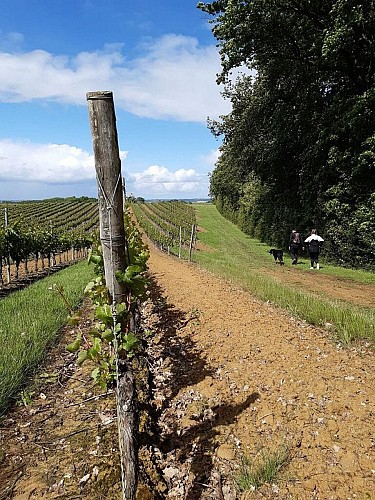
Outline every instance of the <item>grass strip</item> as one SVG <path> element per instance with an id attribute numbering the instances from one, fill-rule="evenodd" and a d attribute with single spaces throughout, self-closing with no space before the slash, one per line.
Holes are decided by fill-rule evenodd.
<path id="1" fill-rule="evenodd" d="M 218 274 L 239 284 L 264 301 L 269 301 L 314 325 L 320 326 L 334 332 L 342 342 L 347 343 L 356 339 L 365 339 L 375 342 L 375 313 L 373 309 L 362 308 L 343 301 L 326 298 L 309 292 L 300 291 L 268 275 L 263 271 L 274 268 L 274 264 L 268 253 L 269 246 L 254 239 L 245 234 L 236 226 L 221 216 L 213 204 L 201 205 L 196 205 L 198 223 L 202 230 L 199 234 L 199 240 L 209 248 L 205 251 L 195 252 L 194 260 L 202 266 L 214 273 Z M 324 264 L 324 273 L 332 275 L 342 279 L 349 279 L 356 282 L 370 284 L 375 283 L 375 277 L 374 273 L 336 267 Z"/>
<path id="2" fill-rule="evenodd" d="M 45 357 L 49 346 L 57 339 L 59 330 L 66 322 L 68 312 L 61 298 L 49 289 L 55 282 L 64 288 L 65 295 L 72 306 L 77 307 L 82 299 L 85 286 L 94 276 L 93 267 L 84 262 L 80 262 L 56 273 L 0 300 L 0 414 L 4 411 L 12 399 L 17 393 L 30 375 Z"/>
<path id="3" fill-rule="evenodd" d="M 288 465 L 291 459 L 290 452 L 287 447 L 281 447 L 275 450 L 267 450 L 263 449 L 259 456 L 253 461 L 246 457 L 244 457 L 239 471 L 235 479 L 237 489 L 241 492 L 253 491 L 258 489 L 265 484 L 270 484 L 277 483 L 281 472 L 284 467 Z"/>

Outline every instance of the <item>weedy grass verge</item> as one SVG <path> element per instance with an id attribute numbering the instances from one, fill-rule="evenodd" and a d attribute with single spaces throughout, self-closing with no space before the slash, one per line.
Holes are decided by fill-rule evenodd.
<path id="1" fill-rule="evenodd" d="M 267 252 L 269 246 L 249 237 L 236 226 L 221 216 L 214 205 L 204 204 L 196 206 L 198 223 L 206 231 L 199 233 L 199 239 L 210 248 L 209 252 L 195 252 L 194 259 L 198 264 L 216 274 L 220 275 L 241 285 L 263 301 L 268 301 L 279 307 L 286 309 L 296 316 L 314 325 L 327 329 L 335 334 L 340 341 L 346 344 L 357 339 L 364 339 L 375 343 L 375 310 L 367 308 L 359 307 L 344 301 L 332 299 L 320 296 L 311 292 L 298 290 L 266 274 L 265 270 L 274 268 L 274 264 Z M 375 284 L 375 274 L 367 272 L 324 265 L 324 273 L 358 283 Z"/>
<path id="2" fill-rule="evenodd" d="M 85 285 L 93 278 L 93 268 L 85 262 L 80 262 L 31 285 L 25 289 L 14 293 L 0 300 L 0 315 L 1 319 L 0 334 L 0 414 L 4 411 L 11 401 L 20 390 L 27 379 L 46 355 L 47 349 L 57 338 L 59 329 L 67 322 L 67 311 L 66 306 L 58 295 L 49 289 L 56 283 L 63 287 L 66 298 L 73 307 L 77 307 L 83 298 Z"/>

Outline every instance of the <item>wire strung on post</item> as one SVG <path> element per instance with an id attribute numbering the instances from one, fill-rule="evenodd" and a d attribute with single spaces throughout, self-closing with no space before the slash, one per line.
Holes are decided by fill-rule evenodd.
<path id="1" fill-rule="evenodd" d="M 122 440 L 122 435 L 120 421 L 120 412 L 121 414 L 119 391 L 119 380 L 120 376 L 119 371 L 118 342 L 116 328 L 117 321 L 116 302 L 115 294 L 112 292 L 112 298 L 111 309 L 113 320 L 113 345 L 115 362 L 116 380 L 116 401 L 117 423 L 121 473 L 122 494 L 123 500 L 127 500 L 125 495 L 126 487 L 125 471 Z M 119 174 L 111 199 L 106 194 L 101 184 L 99 179 L 97 179 L 100 189 L 106 203 L 106 209 L 108 213 L 108 217 L 109 227 L 111 227 L 111 215 L 113 207 L 113 202 L 121 177 Z M 119 239 L 112 237 L 111 231 L 109 231 L 109 240 L 111 264 L 113 270 L 113 257 L 114 239 Z M 111 275 L 111 289 L 113 292 L 115 284 L 113 272 Z M 103 241 L 108 240 L 103 237 Z"/>

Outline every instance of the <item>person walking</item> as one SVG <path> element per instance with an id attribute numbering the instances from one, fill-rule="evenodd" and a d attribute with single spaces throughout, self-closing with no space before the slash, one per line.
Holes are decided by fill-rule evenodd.
<path id="1" fill-rule="evenodd" d="M 300 235 L 295 229 L 293 229 L 290 235 L 289 248 L 292 260 L 292 265 L 296 265 L 298 261 L 298 252 L 299 246 L 301 242 Z"/>
<path id="2" fill-rule="evenodd" d="M 324 240 L 321 236 L 318 235 L 316 229 L 312 229 L 310 236 L 305 239 L 304 243 L 308 243 L 308 249 L 310 257 L 310 269 L 314 269 L 314 265 L 316 265 L 316 269 L 320 269 L 319 262 L 319 256 L 322 244 L 323 244 Z"/>

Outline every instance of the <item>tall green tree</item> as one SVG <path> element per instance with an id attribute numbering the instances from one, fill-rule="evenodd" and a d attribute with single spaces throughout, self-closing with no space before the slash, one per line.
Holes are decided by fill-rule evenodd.
<path id="1" fill-rule="evenodd" d="M 374 114 L 375 78 L 375 10 L 374 1 L 334 0 L 222 0 L 209 3 L 199 3 L 198 7 L 212 16 L 213 32 L 218 42 L 223 67 L 217 81 L 226 83 L 226 96 L 232 101 L 232 112 L 219 121 L 209 123 L 213 133 L 223 136 L 222 152 L 211 178 L 210 187 L 219 209 L 251 234 L 271 243 L 287 244 L 290 227 L 297 226 L 303 232 L 315 225 L 326 235 L 328 256 L 343 263 L 360 265 L 375 260 L 373 245 L 375 235 L 368 218 L 374 216 L 372 198 L 375 186 L 374 167 L 375 123 Z M 229 73 L 241 65 L 254 71 L 255 76 L 246 76 L 231 85 Z"/>

